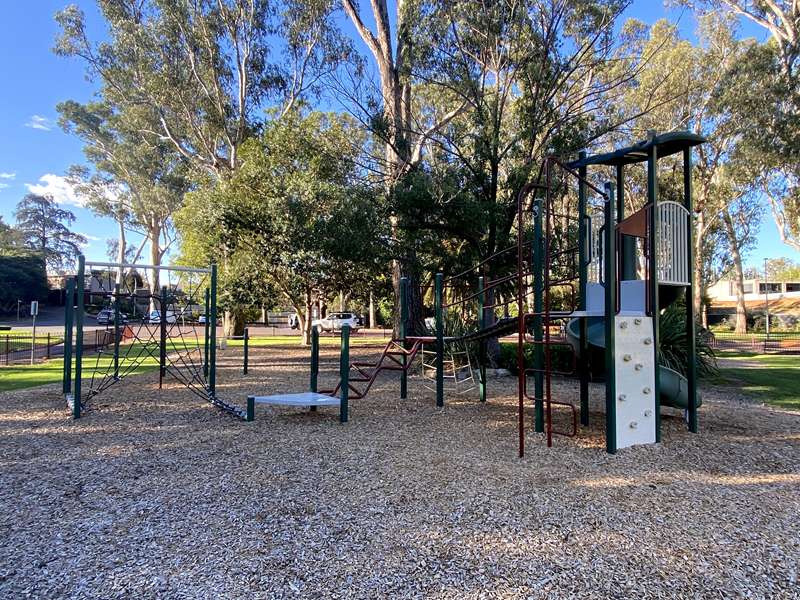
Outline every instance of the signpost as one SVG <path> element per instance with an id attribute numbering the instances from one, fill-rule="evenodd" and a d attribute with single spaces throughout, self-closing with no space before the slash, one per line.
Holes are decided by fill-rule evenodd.
<path id="1" fill-rule="evenodd" d="M 36 318 L 38 314 L 38 301 L 31 301 L 30 312 L 32 319 L 32 331 L 31 354 L 31 366 L 35 363 L 36 332 Z"/>

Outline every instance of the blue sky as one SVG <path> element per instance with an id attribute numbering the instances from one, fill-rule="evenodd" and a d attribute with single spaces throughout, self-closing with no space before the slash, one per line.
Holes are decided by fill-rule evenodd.
<path id="1" fill-rule="evenodd" d="M 67 203 L 77 218 L 74 229 L 88 237 L 89 241 L 84 253 L 92 259 L 105 259 L 105 240 L 116 235 L 113 221 L 99 218 L 79 206 L 78 200 L 61 178 L 72 164 L 84 162 L 80 141 L 62 132 L 57 124 L 56 104 L 67 99 L 87 102 L 92 96 L 96 87 L 85 78 L 83 65 L 76 60 L 57 57 L 51 50 L 58 31 L 53 15 L 68 4 L 68 0 L 36 0 L 32 2 L 8 2 L 4 8 L 5 17 L 0 22 L 0 63 L 6 90 L 0 97 L 0 137 L 4 142 L 0 147 L 0 214 L 6 222 L 13 222 L 14 206 L 29 190 L 53 194 L 58 200 Z M 665 16 L 678 21 L 685 36 L 691 36 L 694 26 L 693 19 L 687 11 L 666 8 L 657 0 L 635 0 L 627 15 L 650 23 Z M 750 254 L 747 262 L 759 264 L 765 257 L 787 256 L 800 261 L 800 254 L 781 243 L 772 219 L 767 214 L 761 228 L 757 249 Z M 94 40 L 103 35 L 104 27 L 93 1 L 81 0 L 76 2 L 87 14 L 89 29 Z M 743 34 L 764 39 L 764 32 L 749 24 L 743 24 Z"/>

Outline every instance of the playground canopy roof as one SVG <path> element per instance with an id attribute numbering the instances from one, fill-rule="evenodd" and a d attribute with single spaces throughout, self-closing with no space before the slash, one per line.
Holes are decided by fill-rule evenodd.
<path id="1" fill-rule="evenodd" d="M 570 162 L 568 166 L 573 169 L 593 165 L 607 165 L 616 166 L 643 162 L 647 160 L 649 151 L 652 147 L 656 148 L 658 158 L 671 155 L 708 141 L 704 137 L 687 131 L 678 131 L 655 136 L 637 143 L 631 146 L 607 153 L 590 156 Z"/>

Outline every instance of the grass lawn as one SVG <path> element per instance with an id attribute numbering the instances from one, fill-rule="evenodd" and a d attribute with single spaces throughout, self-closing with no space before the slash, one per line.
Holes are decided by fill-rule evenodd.
<path id="1" fill-rule="evenodd" d="M 62 358 L 56 358 L 49 361 L 33 365 L 18 365 L 0 368 L 0 392 L 26 388 L 61 382 L 64 362 Z M 96 354 L 92 353 L 82 359 L 82 369 L 83 379 L 91 378 L 92 374 L 96 371 L 99 377 L 106 373 L 113 360 L 110 356 L 102 356 L 99 362 Z M 158 361 L 154 358 L 144 356 L 141 364 L 127 372 L 127 374 L 137 374 L 158 369 Z M 131 349 L 131 356 L 136 355 L 137 349 L 134 345 Z"/>
<path id="2" fill-rule="evenodd" d="M 769 404 L 774 406 L 796 410 L 800 410 L 800 357 L 791 355 L 763 355 L 746 353 L 732 354 L 722 353 L 719 357 L 728 359 L 732 362 L 743 362 L 741 367 L 728 366 L 731 362 L 720 368 L 720 377 L 723 383 L 736 386 Z"/>

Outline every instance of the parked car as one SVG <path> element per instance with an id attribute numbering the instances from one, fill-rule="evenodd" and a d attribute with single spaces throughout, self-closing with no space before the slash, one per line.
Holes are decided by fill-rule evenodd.
<path id="1" fill-rule="evenodd" d="M 97 323 L 103 325 L 114 324 L 114 309 L 102 309 L 96 316 Z M 119 322 L 122 324 L 126 324 L 128 321 L 126 314 L 120 313 L 119 318 Z"/>
<path id="2" fill-rule="evenodd" d="M 150 324 L 161 324 L 161 312 L 158 310 L 154 310 L 150 312 L 148 320 Z M 173 311 L 167 310 L 166 313 L 166 324 L 172 324 L 177 322 L 177 317 Z"/>
<path id="3" fill-rule="evenodd" d="M 341 331 L 343 325 L 349 325 L 352 332 L 356 332 L 360 327 L 358 317 L 354 313 L 346 312 L 336 312 L 328 314 L 324 319 L 317 319 L 312 322 L 312 327 L 321 332 L 326 332 Z"/>
<path id="4" fill-rule="evenodd" d="M 209 320 L 205 314 L 200 314 L 197 320 L 199 324 L 204 324 Z M 219 326 L 220 322 L 220 319 L 217 319 L 217 323 Z"/>

